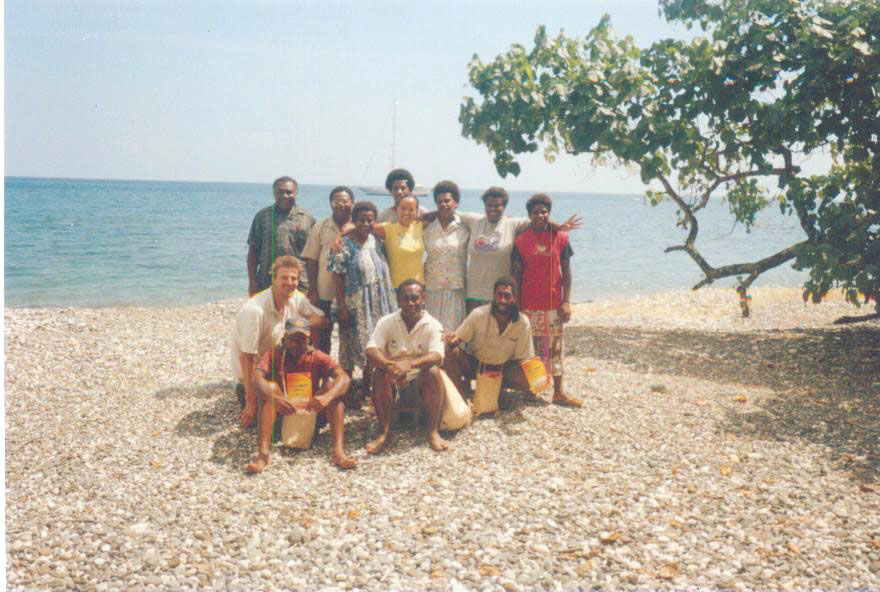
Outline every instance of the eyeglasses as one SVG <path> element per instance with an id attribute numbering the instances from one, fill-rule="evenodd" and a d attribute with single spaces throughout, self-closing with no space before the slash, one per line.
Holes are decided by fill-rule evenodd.
<path id="1" fill-rule="evenodd" d="M 333 198 L 330 202 L 332 206 L 343 205 L 349 204 L 352 202 L 347 198 Z"/>
<path id="2" fill-rule="evenodd" d="M 417 293 L 406 293 L 401 295 L 401 297 L 404 301 L 413 302 L 413 303 L 419 301 L 421 297 L 421 293 L 415 292 Z"/>

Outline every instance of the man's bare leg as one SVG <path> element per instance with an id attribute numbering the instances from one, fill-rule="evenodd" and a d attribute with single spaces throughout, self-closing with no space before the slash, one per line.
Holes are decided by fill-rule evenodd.
<path id="1" fill-rule="evenodd" d="M 439 427 L 445 400 L 445 390 L 440 369 L 437 365 L 421 370 L 418 377 L 419 387 L 421 394 L 423 406 L 427 413 L 427 439 L 432 449 L 436 451 L 446 450 L 450 446 L 448 442 L 440 436 Z"/>
<path id="2" fill-rule="evenodd" d="M 258 453 L 256 457 L 244 467 L 244 471 L 250 474 L 254 474 L 262 472 L 269 462 L 271 438 L 274 424 L 276 417 L 276 410 L 274 401 L 270 400 L 263 400 L 260 405 L 259 418 Z M 277 385 L 273 384 L 271 388 L 278 389 Z"/>
<path id="3" fill-rule="evenodd" d="M 564 391 L 563 384 L 563 375 L 553 376 L 554 382 L 554 393 L 552 401 L 555 404 L 570 407 L 578 408 L 583 406 L 583 401 L 575 397 L 567 395 Z"/>
<path id="4" fill-rule="evenodd" d="M 378 454 L 385 448 L 390 441 L 390 428 L 392 405 L 392 388 L 389 378 L 384 370 L 380 369 L 375 369 L 372 378 L 372 398 L 380 429 L 380 434 L 371 442 L 367 444 L 366 449 L 369 454 Z"/>
<path id="5" fill-rule="evenodd" d="M 463 397 L 467 397 L 471 395 L 470 390 L 470 382 L 468 378 L 471 374 L 466 370 L 470 367 L 470 363 L 466 354 L 461 349 L 457 348 L 448 348 L 444 364 L 444 369 Z"/>
<path id="6" fill-rule="evenodd" d="M 542 395 L 533 393 L 527 377 L 521 366 L 518 362 L 509 362 L 504 365 L 502 370 L 503 378 L 502 387 L 512 389 L 517 392 L 522 394 L 525 400 L 533 402 L 546 402 Z"/>
<path id="7" fill-rule="evenodd" d="M 514 362 L 512 363 L 509 362 L 504 365 L 502 370 L 503 380 L 503 387 L 512 389 L 516 391 L 525 393 L 534 397 L 534 395 L 531 391 L 531 387 L 523 370 L 519 363 Z"/>
<path id="8" fill-rule="evenodd" d="M 352 469 L 356 467 L 357 463 L 354 459 L 346 455 L 344 448 L 344 416 L 345 406 L 341 399 L 337 399 L 327 408 L 326 412 L 331 431 L 332 445 L 331 459 L 334 464 L 343 469 Z"/>
<path id="9" fill-rule="evenodd" d="M 361 393 L 362 401 L 369 404 L 372 404 L 372 398 L 371 394 L 372 390 L 372 385 L 373 367 L 371 362 L 367 360 L 363 369 L 363 378 L 361 382 Z"/>

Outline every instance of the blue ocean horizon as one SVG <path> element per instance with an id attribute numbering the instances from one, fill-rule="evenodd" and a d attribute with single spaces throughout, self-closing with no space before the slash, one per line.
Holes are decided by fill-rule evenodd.
<path id="1" fill-rule="evenodd" d="M 254 213 L 272 203 L 271 183 L 105 180 L 5 177 L 4 292 L 6 307 L 176 306 L 245 297 L 247 292 L 246 241 Z M 670 202 L 651 207 L 641 195 L 554 192 L 552 218 L 560 222 L 575 213 L 584 217 L 584 228 L 572 233 L 573 302 L 589 301 L 690 288 L 702 278 L 699 269 L 684 252 L 663 253 L 666 247 L 682 243 L 686 232 L 675 225 L 677 209 Z M 803 239 L 796 221 L 771 207 L 759 214 L 754 230 L 747 234 L 742 225 L 734 225 L 726 206 L 715 200 L 701 213 L 698 246 L 713 266 L 758 259 Z M 321 220 L 330 214 L 328 195 L 333 185 L 301 184 L 297 203 Z M 760 276 L 755 286 L 799 286 L 807 276 L 787 264 Z M 506 215 L 526 217 L 525 202 L 536 191 L 512 191 Z M 481 189 L 463 189 L 460 210 L 482 212 Z M 369 196 L 353 185 L 356 200 L 371 199 L 380 210 L 390 205 L 391 196 Z M 716 282 L 714 286 L 733 287 L 733 278 Z M 427 195 L 421 202 L 431 210 L 434 201 Z"/>

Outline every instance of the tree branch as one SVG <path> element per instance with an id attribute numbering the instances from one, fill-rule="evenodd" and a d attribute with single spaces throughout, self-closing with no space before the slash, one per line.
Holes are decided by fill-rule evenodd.
<path id="1" fill-rule="evenodd" d="M 700 267 L 704 274 L 708 274 L 713 269 L 697 250 L 695 246 L 695 241 L 699 231 L 699 227 L 698 222 L 692 210 L 676 191 L 672 187 L 670 182 L 664 175 L 660 174 L 658 178 L 663 185 L 670 198 L 675 202 L 686 218 L 689 229 L 689 233 L 684 245 L 666 248 L 666 252 L 674 250 L 685 250 Z"/>
<path id="2" fill-rule="evenodd" d="M 717 268 L 709 268 L 708 273 L 704 272 L 707 277 L 693 287 L 694 290 L 711 283 L 718 279 L 736 275 L 751 274 L 759 275 L 768 270 L 778 266 L 787 261 L 793 259 L 796 255 L 796 250 L 808 244 L 810 240 L 806 240 L 790 246 L 777 252 L 763 259 L 754 262 L 734 264 L 724 266 Z"/>
<path id="3" fill-rule="evenodd" d="M 757 176 L 766 176 L 775 175 L 780 176 L 789 173 L 799 173 L 800 167 L 789 166 L 782 168 L 776 168 L 763 171 L 749 171 L 730 174 L 716 178 L 712 185 L 707 188 L 703 194 L 699 205 L 695 209 L 695 211 L 705 206 L 709 199 L 712 192 L 721 185 L 727 182 L 739 180 L 745 178 Z"/>

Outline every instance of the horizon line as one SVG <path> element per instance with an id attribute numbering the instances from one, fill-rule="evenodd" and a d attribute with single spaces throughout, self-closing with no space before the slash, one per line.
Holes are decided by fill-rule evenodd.
<path id="1" fill-rule="evenodd" d="M 150 179 L 81 177 L 52 176 L 14 175 L 4 173 L 4 180 L 10 178 L 56 180 L 67 181 L 130 182 L 175 183 L 200 184 L 234 184 L 271 185 L 272 181 L 232 181 L 198 180 Z M 525 193 L 534 191 L 551 194 L 572 194 L 633 197 L 644 197 L 644 193 L 606 192 L 558 190 L 509 189 L 508 191 L 514 193 Z M 305 182 L 296 180 L 299 185 L 325 186 L 332 187 L 341 184 L 337 183 L 323 183 Z M 363 184 L 344 184 L 352 188 L 360 189 L 366 187 L 377 187 L 381 185 Z M 484 189 L 461 187 L 461 191 L 484 191 Z"/>

